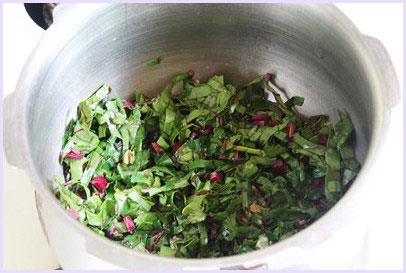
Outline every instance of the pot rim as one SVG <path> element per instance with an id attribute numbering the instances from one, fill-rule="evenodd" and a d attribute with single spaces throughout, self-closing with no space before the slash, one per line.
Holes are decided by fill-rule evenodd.
<path id="1" fill-rule="evenodd" d="M 129 249 L 97 234 L 90 229 L 68 215 L 40 177 L 36 169 L 32 158 L 27 135 L 27 127 L 22 125 L 27 122 L 27 107 L 22 107 L 21 112 L 23 119 L 20 124 L 23 149 L 29 153 L 26 158 L 28 165 L 27 170 L 34 188 L 61 217 L 65 223 L 83 235 L 86 239 L 99 241 L 107 248 L 112 249 L 111 253 L 117 253 L 152 263 L 171 263 L 176 262 L 179 267 L 196 268 L 207 267 L 209 261 L 209 267 L 221 268 L 244 264 L 251 264 L 255 262 L 262 263 L 261 257 L 268 257 L 281 252 L 289 248 L 300 248 L 304 243 L 298 243 L 300 238 L 309 237 L 338 214 L 346 210 L 346 204 L 348 200 L 359 193 L 362 185 L 366 183 L 368 172 L 375 163 L 375 158 L 379 151 L 379 143 L 383 136 L 382 129 L 387 118 L 387 112 L 384 106 L 383 87 L 383 77 L 379 72 L 372 56 L 364 42 L 363 36 L 351 21 L 336 7 L 332 4 L 311 4 L 312 8 L 319 9 L 335 18 L 340 26 L 352 39 L 353 48 L 359 56 L 367 75 L 366 76 L 370 82 L 371 91 L 374 95 L 373 100 L 373 107 L 377 110 L 374 114 L 374 126 L 368 151 L 364 164 L 354 183 L 337 203 L 319 219 L 308 227 L 292 236 L 267 248 L 253 251 L 248 253 L 225 257 L 193 259 L 189 258 L 176 258 L 164 257 L 153 254 L 146 254 Z M 62 14 L 58 14 L 59 4 L 56 10 L 58 17 L 52 27 L 47 30 L 31 54 L 18 81 L 16 93 L 21 105 L 29 105 L 29 96 L 24 96 L 24 90 L 26 86 L 30 86 L 32 81 L 36 79 L 44 65 L 38 66 L 38 55 L 45 55 L 43 45 L 47 43 L 50 38 L 64 27 L 62 23 L 66 20 L 70 13 L 77 13 L 81 5 L 69 5 L 69 11 Z M 103 12 L 113 4 L 101 4 L 99 9 L 86 9 L 88 18 L 96 16 L 98 12 Z M 107 262 L 116 264 L 111 257 Z M 318 239 L 318 244 L 323 239 Z"/>

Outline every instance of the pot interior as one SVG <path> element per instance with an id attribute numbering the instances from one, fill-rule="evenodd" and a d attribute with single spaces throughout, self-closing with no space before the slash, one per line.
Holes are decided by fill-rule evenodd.
<path id="1" fill-rule="evenodd" d="M 41 74 L 30 93 L 27 120 L 29 144 L 36 169 L 44 181 L 52 181 L 56 175 L 63 174 L 58 159 L 64 130 L 70 118 L 75 117 L 77 104 L 88 97 L 104 83 L 110 84 L 122 98 L 129 98 L 135 89 L 151 96 L 159 94 L 167 82 L 176 74 L 191 69 L 195 70 L 195 78 L 205 80 L 211 73 L 224 74 L 226 81 L 242 85 L 257 76 L 268 72 L 275 73 L 277 84 L 286 90 L 287 96 L 298 95 L 305 97 L 305 104 L 298 110 L 305 114 L 327 114 L 336 122 L 338 109 L 349 112 L 356 129 L 356 155 L 361 164 L 365 159 L 372 135 L 375 112 L 368 74 L 350 32 L 340 24 L 334 8 L 325 9 L 318 5 L 254 4 L 112 4 L 96 12 L 65 35 L 61 32 L 70 27 L 68 18 L 63 18 L 48 30 L 47 39 L 54 35 L 59 37 L 57 49 L 48 53 L 46 64 L 38 68 Z M 146 65 L 147 61 L 160 55 L 163 59 L 161 64 L 151 67 Z"/>

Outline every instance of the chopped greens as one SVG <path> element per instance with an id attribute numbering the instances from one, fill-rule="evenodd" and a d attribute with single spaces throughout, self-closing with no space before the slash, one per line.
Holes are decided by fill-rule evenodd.
<path id="1" fill-rule="evenodd" d="M 158 64 L 162 61 L 163 58 L 161 56 L 156 58 L 155 58 L 148 61 L 147 64 L 149 67 L 152 67 Z"/>
<path id="2" fill-rule="evenodd" d="M 300 231 L 322 216 L 345 192 L 359 171 L 360 165 L 355 158 L 352 142 L 354 127 L 347 113 L 339 112 L 340 121 L 336 124 L 330 124 L 326 115 L 306 117 L 298 113 L 295 107 L 303 105 L 305 99 L 296 95 L 284 102 L 277 89 L 270 81 L 272 75 L 261 76 L 239 89 L 224 82 L 223 76 L 216 75 L 201 83 L 193 78 L 193 71 L 176 76 L 163 90 L 160 96 L 153 98 L 137 93 L 132 101 L 124 101 L 112 94 L 110 86 L 104 85 L 92 96 L 78 105 L 78 120 L 71 120 L 64 135 L 60 161 L 64 169 L 65 179 L 57 178 L 55 193 L 69 214 L 99 234 L 137 251 L 172 257 L 218 257 L 239 254 L 267 247 Z M 184 88 L 175 95 L 172 88 L 181 82 Z M 149 66 L 159 64 L 161 57 L 148 62 Z M 267 100 L 270 93 L 275 101 Z"/>

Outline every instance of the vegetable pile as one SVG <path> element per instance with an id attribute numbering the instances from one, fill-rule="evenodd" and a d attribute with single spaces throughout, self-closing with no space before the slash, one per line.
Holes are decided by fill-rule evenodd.
<path id="1" fill-rule="evenodd" d="M 138 251 L 176 257 L 218 257 L 244 253 L 269 246 L 298 232 L 312 223 L 336 203 L 354 179 L 360 168 L 350 143 L 354 135 L 352 122 L 346 114 L 339 112 L 340 121 L 333 126 L 325 115 L 306 117 L 298 113 L 295 106 L 302 106 L 304 98 L 296 96 L 284 102 L 270 79 L 272 75 L 261 76 L 239 89 L 230 84 L 225 84 L 222 76 L 215 75 L 203 83 L 193 79 L 193 70 L 174 78 L 164 89 L 160 96 L 151 99 L 137 92 L 133 101 L 123 101 L 105 84 L 94 95 L 79 104 L 77 120 L 71 120 L 64 135 L 61 159 L 65 177 L 56 179 L 55 194 L 70 215 L 97 233 Z M 172 94 L 173 87 L 182 81 L 183 89 L 176 94 Z M 273 95 L 274 101 L 268 100 L 269 95 Z"/>

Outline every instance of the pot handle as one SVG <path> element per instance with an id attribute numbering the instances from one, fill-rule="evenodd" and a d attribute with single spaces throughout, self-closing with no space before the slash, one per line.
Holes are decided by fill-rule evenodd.
<path id="1" fill-rule="evenodd" d="M 390 56 L 382 42 L 375 38 L 370 36 L 364 35 L 365 41 L 371 53 L 379 65 L 378 70 L 383 76 L 384 85 L 384 89 L 385 105 L 390 108 L 392 108 L 397 105 L 400 101 L 400 88 L 399 83 L 395 69 L 391 60 Z"/>
<path id="2" fill-rule="evenodd" d="M 21 137 L 21 131 L 18 125 L 21 124 L 22 113 L 17 108 L 16 100 L 16 96 L 15 92 L 6 96 L 3 101 L 3 125 L 4 131 L 3 138 L 4 136 L 3 145 L 4 151 L 7 162 L 14 167 L 21 169 L 25 169 L 27 165 L 27 161 L 23 158 L 23 147 Z"/>
<path id="3" fill-rule="evenodd" d="M 24 3 L 25 8 L 27 12 L 30 17 L 37 25 L 45 30 L 48 29 L 53 22 L 53 12 L 54 8 L 59 4 L 57 3 Z"/>

